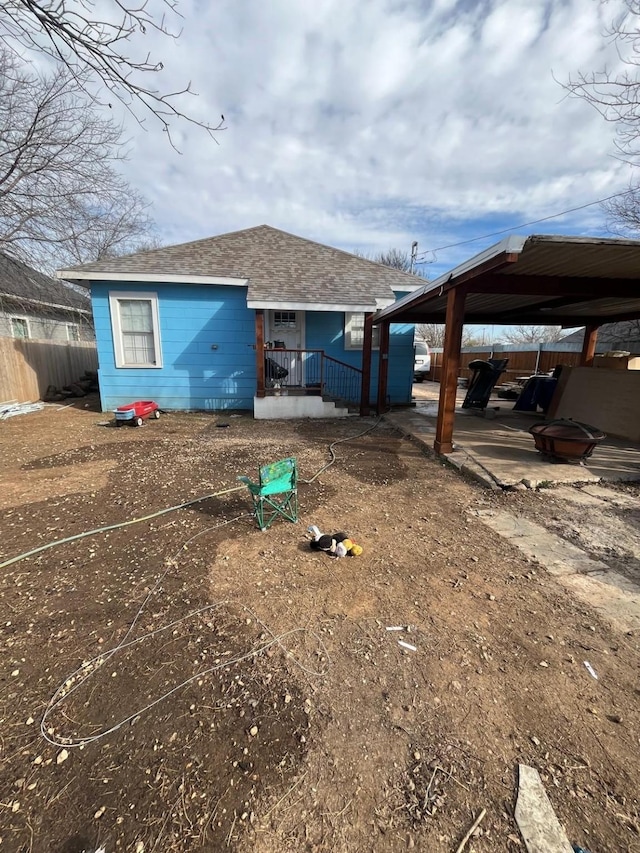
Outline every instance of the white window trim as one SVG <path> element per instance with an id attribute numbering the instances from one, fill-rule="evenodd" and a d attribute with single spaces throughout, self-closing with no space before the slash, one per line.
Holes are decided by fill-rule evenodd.
<path id="1" fill-rule="evenodd" d="M 32 338 L 30 323 L 28 316 L 10 314 L 9 317 L 10 326 L 12 331 L 12 337 L 17 340 L 24 340 Z M 13 335 L 13 331 L 12 324 L 13 320 L 20 320 L 26 322 L 27 332 L 27 337 L 23 338 Z"/>
<path id="2" fill-rule="evenodd" d="M 158 304 L 158 295 L 154 292 L 131 292 L 109 291 L 109 300 L 114 351 L 116 368 L 129 369 L 159 369 L 163 367 Z M 137 300 L 151 301 L 155 357 L 155 363 L 130 364 L 125 362 L 119 306 L 119 300 Z"/>
<path id="3" fill-rule="evenodd" d="M 66 323 L 66 334 L 68 342 L 76 342 L 80 340 L 80 325 L 76 323 Z M 70 334 L 70 329 L 75 329 L 77 332 L 77 338 L 73 338 Z"/>
<path id="4" fill-rule="evenodd" d="M 363 351 L 363 345 L 351 345 L 351 325 L 353 314 L 362 314 L 366 312 L 351 312 L 345 312 L 344 323 L 344 344 L 345 350 L 352 351 Z M 379 327 L 373 327 L 373 337 L 372 350 L 379 350 L 379 342 L 375 342 L 376 334 L 376 328 L 379 329 Z"/>

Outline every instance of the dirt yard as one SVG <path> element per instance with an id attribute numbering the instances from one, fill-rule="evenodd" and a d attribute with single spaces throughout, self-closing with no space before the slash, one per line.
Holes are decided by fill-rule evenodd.
<path id="1" fill-rule="evenodd" d="M 46 549 L 2 568 L 0 694 L 0 853 L 79 853 L 103 846 L 107 852 L 170 853 L 177 851 L 421 851 L 454 853 L 482 808 L 488 813 L 464 851 L 524 851 L 514 816 L 519 762 L 536 766 L 570 840 L 594 853 L 640 852 L 640 696 L 638 636 L 616 633 L 547 575 L 468 513 L 523 495 L 491 495 L 440 465 L 384 424 L 358 438 L 374 421 L 255 422 L 249 417 L 170 414 L 139 429 L 106 427 L 104 415 L 79 403 L 77 408 L 54 408 L 0 422 L 0 562 L 75 534 L 144 516 L 237 485 L 236 477 L 284 456 L 296 455 L 303 478 L 310 479 L 329 459 L 329 442 L 353 436 L 335 447 L 336 464 L 300 490 L 300 524 L 279 521 L 265 534 L 253 526 L 245 490 L 203 500 L 178 510 Z M 325 532 L 344 529 L 365 547 L 361 557 L 336 560 L 310 551 L 305 529 L 311 523 Z M 599 675 L 595 681 L 583 664 L 587 659 Z"/>

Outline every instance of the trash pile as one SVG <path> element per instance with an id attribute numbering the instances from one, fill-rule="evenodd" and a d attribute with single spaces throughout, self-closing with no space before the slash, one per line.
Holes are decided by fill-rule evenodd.
<path id="1" fill-rule="evenodd" d="M 6 419 L 11 417 L 41 410 L 45 407 L 42 402 L 25 403 L 19 403 L 15 401 L 10 401 L 6 402 L 0 403 L 0 420 Z"/>
<path id="2" fill-rule="evenodd" d="M 99 391 L 97 371 L 92 371 L 86 370 L 83 377 L 74 382 L 59 388 L 53 385 L 49 385 L 42 399 L 46 402 L 58 402 L 71 397 L 76 398 L 84 397 L 89 393 Z"/>

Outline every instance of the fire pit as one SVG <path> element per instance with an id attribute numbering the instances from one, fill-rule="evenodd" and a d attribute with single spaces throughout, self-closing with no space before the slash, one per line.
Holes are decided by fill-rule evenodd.
<path id="1" fill-rule="evenodd" d="M 543 454 L 548 456 L 555 460 L 580 462 L 590 457 L 597 444 L 607 437 L 605 433 L 595 427 L 569 419 L 557 419 L 533 425 L 529 430 L 534 438 L 536 449 Z"/>

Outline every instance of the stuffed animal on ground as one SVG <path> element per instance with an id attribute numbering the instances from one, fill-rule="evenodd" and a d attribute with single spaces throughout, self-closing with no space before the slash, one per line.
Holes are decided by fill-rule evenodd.
<path id="1" fill-rule="evenodd" d="M 335 558 L 347 556 L 358 556 L 362 554 L 363 550 L 361 546 L 353 541 L 347 534 L 341 531 L 332 535 L 322 534 L 316 525 L 311 525 L 308 530 L 312 537 L 310 544 L 311 550 L 316 551 L 322 551 Z"/>

